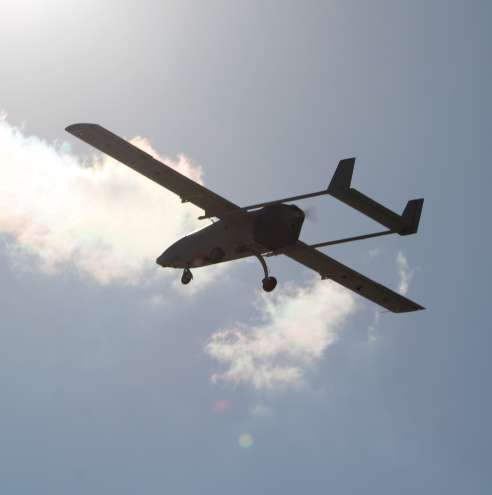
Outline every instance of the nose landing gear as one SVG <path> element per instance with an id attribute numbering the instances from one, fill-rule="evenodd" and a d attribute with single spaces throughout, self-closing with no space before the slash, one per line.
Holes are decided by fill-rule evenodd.
<path id="1" fill-rule="evenodd" d="M 193 276 L 189 268 L 185 268 L 182 275 L 181 280 L 182 284 L 186 285 L 191 282 L 191 281 L 193 278 Z"/>
<path id="2" fill-rule="evenodd" d="M 262 286 L 264 291 L 269 292 L 273 291 L 277 284 L 277 280 L 274 276 L 269 276 L 268 268 L 263 256 L 259 253 L 253 251 L 253 254 L 260 262 L 263 268 L 265 277 L 262 280 Z"/>

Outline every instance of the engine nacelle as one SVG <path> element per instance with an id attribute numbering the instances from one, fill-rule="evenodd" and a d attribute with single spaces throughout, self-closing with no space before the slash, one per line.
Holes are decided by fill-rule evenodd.
<path id="1" fill-rule="evenodd" d="M 256 216 L 253 228 L 255 241 L 264 246 L 272 250 L 278 250 L 282 248 L 293 244 L 298 240 L 305 216 L 303 211 L 295 205 L 275 204 L 263 208 L 255 212 Z"/>

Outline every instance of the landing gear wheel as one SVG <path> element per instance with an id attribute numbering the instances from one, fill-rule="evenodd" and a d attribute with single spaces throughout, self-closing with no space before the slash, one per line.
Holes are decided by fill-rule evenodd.
<path id="1" fill-rule="evenodd" d="M 187 285 L 192 280 L 193 276 L 191 272 L 188 268 L 185 268 L 182 275 L 181 280 L 182 284 Z"/>
<path id="2" fill-rule="evenodd" d="M 274 290 L 277 284 L 277 279 L 274 277 L 270 276 L 265 278 L 262 281 L 263 288 L 266 292 L 270 292 Z"/>
<path id="3" fill-rule="evenodd" d="M 277 281 L 275 277 L 269 276 L 268 269 L 267 265 L 263 256 L 258 252 L 251 250 L 252 253 L 260 262 L 264 271 L 264 277 L 262 280 L 262 284 L 263 288 L 266 292 L 270 292 L 274 290 L 277 284 Z"/>

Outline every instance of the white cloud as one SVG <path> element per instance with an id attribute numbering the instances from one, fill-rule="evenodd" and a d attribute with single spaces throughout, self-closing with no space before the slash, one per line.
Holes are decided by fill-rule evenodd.
<path id="1" fill-rule="evenodd" d="M 164 270 L 155 264 L 156 257 L 177 238 L 205 224 L 196 219 L 202 211 L 189 204 L 181 204 L 179 198 L 153 182 L 107 156 L 98 154 L 86 163 L 69 151 L 69 146 L 50 144 L 34 136 L 28 136 L 20 129 L 10 125 L 4 115 L 0 115 L 0 233 L 10 234 L 15 243 L 9 248 L 14 260 L 20 257 L 37 260 L 37 265 L 47 272 L 58 272 L 69 264 L 103 284 L 115 281 L 134 283 L 142 281 Z M 182 154 L 175 160 L 166 158 L 165 162 L 179 172 L 201 183 L 201 169 Z M 153 155 L 158 156 L 146 139 L 137 137 L 131 142 Z"/>
<path id="2" fill-rule="evenodd" d="M 408 262 L 406 258 L 400 250 L 396 257 L 396 264 L 399 277 L 399 286 L 398 290 L 401 295 L 406 295 L 408 291 L 410 282 L 413 276 L 413 272 L 410 270 Z"/>
<path id="3" fill-rule="evenodd" d="M 260 294 L 257 304 L 261 317 L 261 323 L 249 325 L 239 323 L 214 333 L 206 345 L 206 352 L 224 366 L 225 370 L 212 376 L 212 380 L 252 386 L 256 389 L 270 389 L 299 386 L 303 383 L 306 370 L 314 365 L 322 356 L 324 351 L 335 341 L 344 321 L 355 309 L 354 297 L 350 292 L 332 282 L 316 280 L 302 287 L 292 285 L 284 285 L 271 294 Z"/>

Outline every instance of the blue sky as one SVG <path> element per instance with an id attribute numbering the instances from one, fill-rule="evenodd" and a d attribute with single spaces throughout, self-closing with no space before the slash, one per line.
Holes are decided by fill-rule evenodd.
<path id="1" fill-rule="evenodd" d="M 487 314 L 490 269 L 488 189 L 491 177 L 487 140 L 491 132 L 490 3 L 478 1 L 354 2 L 224 2 L 69 2 L 24 0 L 4 9 L 0 34 L 1 91 L 0 152 L 0 380 L 1 400 L 0 487 L 3 493 L 252 493 L 437 493 L 489 493 L 491 481 L 490 323 Z M 380 238 L 326 249 L 328 254 L 396 290 L 404 277 L 409 279 L 408 295 L 428 309 L 413 315 L 380 314 L 375 306 L 341 290 L 287 259 L 269 259 L 272 272 L 279 280 L 279 288 L 267 298 L 260 292 L 261 266 L 254 260 L 196 271 L 192 287 L 180 287 L 179 273 L 158 268 L 153 261 L 175 237 L 198 226 L 196 210 L 122 166 L 103 158 L 62 130 L 71 122 L 97 122 L 155 152 L 171 164 L 235 202 L 245 204 L 317 190 L 327 185 L 340 158 L 357 156 L 353 186 L 398 212 L 413 197 L 425 197 L 421 227 L 417 236 Z M 307 243 L 376 231 L 379 226 L 330 197 L 301 203 L 316 212 L 301 233 Z"/>

